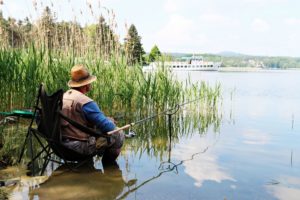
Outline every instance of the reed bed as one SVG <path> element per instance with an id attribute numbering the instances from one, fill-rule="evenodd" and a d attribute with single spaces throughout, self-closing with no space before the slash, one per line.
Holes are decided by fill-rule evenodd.
<path id="1" fill-rule="evenodd" d="M 96 3 L 87 2 L 86 6 L 80 12 L 81 17 L 86 17 L 93 20 L 82 27 L 76 20 L 67 22 L 56 22 L 56 15 L 60 13 L 53 14 L 57 6 L 45 4 L 41 1 L 33 1 L 33 7 L 36 13 L 40 13 L 40 17 L 34 21 L 30 18 L 18 22 L 12 18 L 5 19 L 0 15 L 0 82 L 1 86 L 0 97 L 0 111 L 8 111 L 12 109 L 26 109 L 32 107 L 39 84 L 43 82 L 50 93 L 60 88 L 67 89 L 66 83 L 69 79 L 69 71 L 74 64 L 85 64 L 93 74 L 98 77 L 98 81 L 93 85 L 94 89 L 89 95 L 100 104 L 103 110 L 110 115 L 114 115 L 117 111 L 120 115 L 128 115 L 129 109 L 137 116 L 144 115 L 156 109 L 158 111 L 170 107 L 191 97 L 202 95 L 209 101 L 213 102 L 218 94 L 204 84 L 182 83 L 173 78 L 173 74 L 163 68 L 153 73 L 143 73 L 141 63 L 132 66 L 128 64 L 128 53 L 124 48 L 125 44 L 121 44 L 116 33 L 117 26 L 114 12 L 101 6 L 100 0 Z M 90 16 L 83 16 L 84 9 L 88 10 Z M 78 16 L 75 10 L 73 16 Z M 74 6 L 69 0 L 70 7 Z M 162 56 L 162 60 L 167 59 Z"/>
<path id="2" fill-rule="evenodd" d="M 70 68 L 76 64 L 85 64 L 92 73 L 97 76 L 97 80 L 93 85 L 93 89 L 88 95 L 96 101 L 107 115 L 120 119 L 122 123 L 131 122 L 173 107 L 188 100 L 200 98 L 198 110 L 201 115 L 200 120 L 202 125 L 200 132 L 205 132 L 210 124 L 219 119 L 215 113 L 220 94 L 220 86 L 212 87 L 203 82 L 193 83 L 189 80 L 183 83 L 177 80 L 173 73 L 163 67 L 153 73 L 143 72 L 141 64 L 129 65 L 127 55 L 119 41 L 119 37 L 115 33 L 116 26 L 115 15 L 111 10 L 106 11 L 109 19 L 105 20 L 100 7 L 96 9 L 88 5 L 90 12 L 97 21 L 93 24 L 82 27 L 77 21 L 69 22 L 56 22 L 49 8 L 45 9 L 41 17 L 35 22 L 25 21 L 18 23 L 11 19 L 6 20 L 1 17 L 0 48 L 0 111 L 10 111 L 14 109 L 32 109 L 35 103 L 38 87 L 43 82 L 49 94 L 61 88 L 67 90 L 67 82 L 70 78 Z M 13 129 L 6 128 L 1 132 L 2 143 L 1 156 L 12 155 L 16 152 L 15 144 L 21 145 L 25 132 L 17 133 L 18 139 L 13 136 Z M 165 131 L 153 131 L 143 138 L 150 140 L 160 137 L 166 137 Z M 165 125 L 158 125 L 157 129 L 165 130 Z M 159 124 L 163 124 L 163 118 L 158 118 Z M 33 6 L 37 7 L 36 0 Z M 160 143 L 163 147 L 165 143 Z"/>
<path id="3" fill-rule="evenodd" d="M 94 57 L 93 61 L 88 59 L 93 56 L 80 57 L 80 62 L 86 65 L 93 74 L 97 76 L 98 80 L 93 85 L 93 89 L 89 95 L 101 106 L 104 111 L 113 116 L 117 112 L 127 112 L 131 109 L 139 113 L 156 110 L 158 111 L 175 105 L 189 99 L 203 97 L 202 101 L 213 106 L 216 102 L 219 95 L 220 88 L 214 88 L 207 86 L 205 82 L 199 83 L 182 83 L 175 79 L 170 71 L 162 69 L 152 73 L 145 73 L 140 66 L 127 66 L 125 58 L 113 58 L 110 62 L 106 62 L 100 58 Z M 67 82 L 70 78 L 69 71 L 74 64 L 79 62 L 75 57 L 56 54 L 48 54 L 42 49 L 37 50 L 33 47 L 25 50 L 7 49 L 0 50 L 0 79 L 1 89 L 0 96 L 1 100 L 0 107 L 0 111 L 9 111 L 13 109 L 28 109 L 32 108 L 39 84 L 44 83 L 49 93 L 61 88 L 67 90 Z"/>
<path id="4" fill-rule="evenodd" d="M 195 101 L 189 104 L 181 106 L 179 110 L 171 116 L 171 122 L 168 115 L 163 115 L 153 120 L 144 123 L 132 129 L 137 133 L 138 137 L 137 138 L 126 143 L 136 155 L 141 155 L 146 152 L 148 156 L 153 156 L 161 159 L 168 156 L 170 148 L 172 149 L 179 141 L 179 139 L 192 137 L 193 135 L 198 134 L 202 135 L 207 133 L 210 128 L 214 133 L 218 134 L 222 118 L 222 115 L 217 106 L 222 102 L 217 100 L 216 104 L 205 96 L 200 97 L 199 101 Z M 202 84 L 202 89 L 207 85 Z M 219 90 L 219 84 L 215 87 Z"/>
<path id="5" fill-rule="evenodd" d="M 192 83 L 188 80 L 184 83 L 178 81 L 172 72 L 162 68 L 154 72 L 143 72 L 141 66 L 128 66 L 124 57 L 114 57 L 109 63 L 100 58 L 95 57 L 91 60 L 92 55 L 80 58 L 52 53 L 50 54 L 43 49 L 37 49 L 33 47 L 28 49 L 2 49 L 0 52 L 0 79 L 1 89 L 0 96 L 1 100 L 0 107 L 0 111 L 9 111 L 13 109 L 31 109 L 34 105 L 38 87 L 40 83 L 44 83 L 49 94 L 61 88 L 68 90 L 66 82 L 70 79 L 69 72 L 71 67 L 77 62 L 84 63 L 91 70 L 92 74 L 97 75 L 97 80 L 93 85 L 93 89 L 88 95 L 96 101 L 107 115 L 120 119 L 120 123 L 125 123 L 134 121 L 165 110 L 172 108 L 177 104 L 190 100 L 199 98 L 199 101 L 193 109 L 198 111 L 198 118 L 194 120 L 194 126 L 201 124 L 199 133 L 205 132 L 208 126 L 218 120 L 215 114 L 217 107 L 217 103 L 220 96 L 220 86 L 210 87 L 205 82 Z M 166 125 L 155 125 L 157 131 L 153 131 L 149 136 L 149 131 L 140 130 L 146 134 L 140 137 L 146 140 L 143 141 L 151 141 L 161 137 L 167 137 L 167 132 L 158 130 L 166 130 Z M 1 155 L 7 155 L 17 151 L 10 141 L 16 141 L 16 137 L 10 137 L 12 131 L 7 130 L 6 134 L 2 134 L 3 142 L 4 146 L 1 150 L 6 152 Z M 14 143 L 20 145 L 26 131 L 22 133 L 17 133 L 20 143 Z M 164 124 L 165 118 L 159 118 L 158 123 Z M 184 121 L 177 119 L 179 124 Z M 166 148 L 164 143 L 159 143 Z M 153 143 L 145 144 L 146 146 Z"/>

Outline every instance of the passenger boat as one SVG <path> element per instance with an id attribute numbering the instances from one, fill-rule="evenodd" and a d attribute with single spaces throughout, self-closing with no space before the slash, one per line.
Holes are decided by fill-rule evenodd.
<path id="1" fill-rule="evenodd" d="M 202 57 L 200 56 L 193 56 L 189 58 L 185 58 L 185 61 L 181 61 L 161 62 L 154 62 L 150 63 L 150 65 L 142 67 L 144 68 L 142 69 L 149 70 L 154 70 L 158 68 L 159 66 L 163 67 L 167 67 L 175 71 L 218 71 L 219 67 L 221 66 L 221 62 L 218 62 L 204 61 Z"/>

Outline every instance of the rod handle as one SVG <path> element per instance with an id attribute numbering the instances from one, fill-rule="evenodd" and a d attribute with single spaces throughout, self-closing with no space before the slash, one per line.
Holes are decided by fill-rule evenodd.
<path id="1" fill-rule="evenodd" d="M 134 123 L 130 123 L 130 124 L 125 125 L 114 130 L 107 132 L 107 135 L 111 135 L 120 131 L 123 130 L 127 129 L 134 125 Z"/>

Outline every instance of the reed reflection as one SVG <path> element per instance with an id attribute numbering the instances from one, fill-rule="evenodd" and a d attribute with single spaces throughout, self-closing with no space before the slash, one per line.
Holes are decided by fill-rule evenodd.
<path id="1" fill-rule="evenodd" d="M 218 132 L 220 127 L 222 116 L 216 106 L 206 107 L 203 102 L 193 103 L 193 104 L 182 107 L 179 111 L 170 116 L 171 115 L 162 116 L 134 127 L 134 131 L 137 133 L 137 137 L 131 140 L 127 140 L 126 145 L 136 154 L 140 154 L 145 151 L 149 156 L 153 156 L 161 159 L 169 154 L 173 146 L 180 142 L 181 139 L 191 137 L 195 134 L 203 135 L 211 128 L 214 132 Z"/>

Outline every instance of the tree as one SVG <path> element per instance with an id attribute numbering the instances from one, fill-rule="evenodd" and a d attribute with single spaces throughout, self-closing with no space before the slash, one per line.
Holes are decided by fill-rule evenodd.
<path id="1" fill-rule="evenodd" d="M 158 47 L 156 46 L 158 45 L 154 45 L 154 46 L 151 50 L 148 58 L 149 60 L 149 62 L 153 62 L 157 60 L 161 55 L 161 53 Z"/>
<path id="2" fill-rule="evenodd" d="M 128 64 L 133 65 L 138 63 L 143 64 L 145 60 L 144 57 L 145 52 L 142 46 L 141 42 L 141 38 L 138 34 L 136 27 L 132 24 L 129 29 L 128 32 L 127 36 L 125 39 L 125 53 L 127 57 L 127 60 Z"/>

